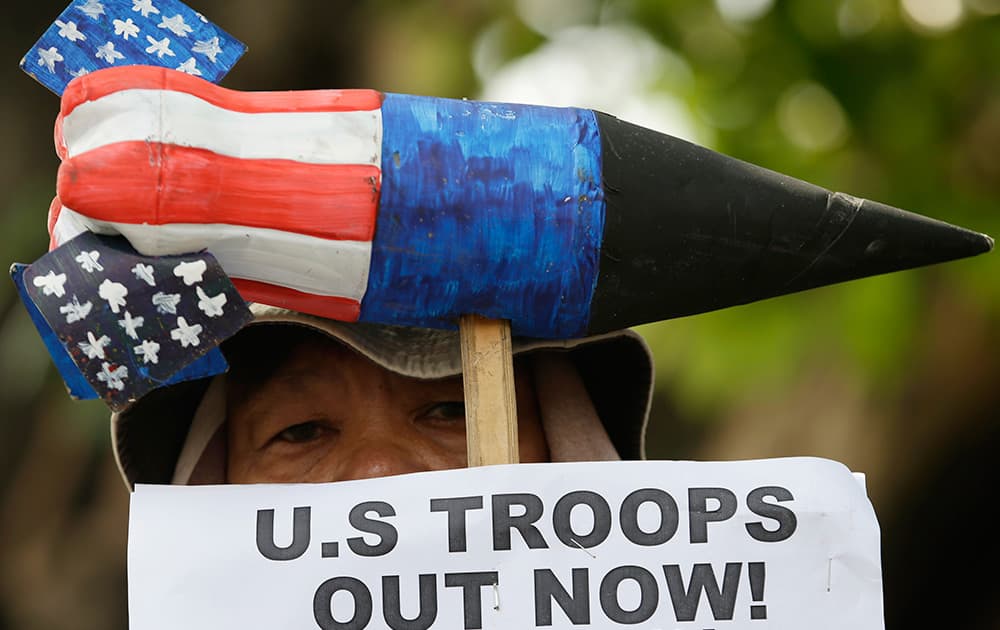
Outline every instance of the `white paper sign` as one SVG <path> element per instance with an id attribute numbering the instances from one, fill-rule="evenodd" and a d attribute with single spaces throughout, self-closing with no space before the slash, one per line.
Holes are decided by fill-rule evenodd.
<path id="1" fill-rule="evenodd" d="M 327 484 L 180 487 L 139 485 L 132 497 L 129 542 L 129 600 L 131 630 L 366 628 L 445 629 L 612 628 L 627 625 L 640 629 L 882 629 L 883 623 L 878 524 L 862 484 L 841 464 L 812 457 L 738 462 L 628 462 L 499 466 Z"/>

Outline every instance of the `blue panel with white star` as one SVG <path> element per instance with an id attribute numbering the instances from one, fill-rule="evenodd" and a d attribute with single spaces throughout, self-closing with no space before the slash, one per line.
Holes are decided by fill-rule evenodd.
<path id="1" fill-rule="evenodd" d="M 173 256 L 151 257 L 138 255 L 124 239 L 84 233 L 39 259 L 15 277 L 26 303 L 30 303 L 42 318 L 33 317 L 69 387 L 78 397 L 89 397 L 86 387 L 68 370 L 70 360 L 96 394 L 118 411 L 151 390 L 178 381 L 222 373 L 227 366 L 216 346 L 250 321 L 252 314 L 215 259 L 208 253 Z"/>
<path id="2" fill-rule="evenodd" d="M 31 299 L 23 278 L 27 265 L 15 263 L 10 268 L 11 276 L 32 322 L 35 326 L 66 386 L 72 398 L 79 400 L 87 400 L 99 398 L 96 392 L 76 366 L 71 356 Z"/>
<path id="3" fill-rule="evenodd" d="M 217 83 L 233 66 L 246 50 L 246 46 L 179 0 L 74 0 L 21 60 L 21 69 L 60 96 L 68 83 L 74 78 L 95 70 L 122 65 L 154 65 L 183 71 Z"/>

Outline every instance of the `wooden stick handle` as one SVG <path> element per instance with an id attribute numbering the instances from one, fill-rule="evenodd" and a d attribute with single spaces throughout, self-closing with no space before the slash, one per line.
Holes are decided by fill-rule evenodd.
<path id="1" fill-rule="evenodd" d="M 515 463 L 519 462 L 516 406 L 510 321 L 489 319 L 473 314 L 461 317 L 460 325 L 467 431 L 468 466 Z"/>

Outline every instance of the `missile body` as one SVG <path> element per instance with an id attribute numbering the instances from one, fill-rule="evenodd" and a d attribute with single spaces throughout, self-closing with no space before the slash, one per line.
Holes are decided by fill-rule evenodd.
<path id="1" fill-rule="evenodd" d="M 989 237 L 877 203 L 829 191 L 595 111 L 388 94 L 365 90 L 241 94 L 177 72 L 148 66 L 102 70 L 73 81 L 65 92 L 56 137 L 62 159 L 58 189 L 62 204 L 53 223 L 53 242 L 63 242 L 83 230 L 124 234 L 143 255 L 164 255 L 209 249 L 246 298 L 347 321 L 449 328 L 466 312 L 510 320 L 515 334 L 531 337 L 576 337 L 736 305 L 832 283 L 974 255 L 992 249 Z"/>

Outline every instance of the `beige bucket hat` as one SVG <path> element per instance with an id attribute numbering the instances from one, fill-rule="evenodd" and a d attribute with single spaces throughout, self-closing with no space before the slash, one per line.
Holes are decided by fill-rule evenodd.
<path id="1" fill-rule="evenodd" d="M 641 459 L 644 453 L 644 438 L 653 384 L 653 365 L 651 353 L 642 338 L 634 331 L 625 330 L 580 339 L 560 340 L 514 338 L 513 346 L 514 355 L 553 359 L 572 366 L 590 403 L 617 454 L 623 459 Z M 202 401 L 214 380 L 210 378 L 186 382 L 152 391 L 123 412 L 113 414 L 111 420 L 112 439 L 119 468 L 127 483 L 169 483 L 175 478 L 175 469 L 182 450 L 189 450 L 188 437 L 194 417 L 204 415 Z M 437 379 L 461 374 L 461 353 L 458 332 L 360 323 L 345 323 L 254 303 L 251 307 L 254 319 L 247 327 L 272 326 L 301 326 L 336 339 L 387 370 L 412 378 Z M 225 355 L 228 346 L 239 342 L 242 331 L 221 347 Z"/>

